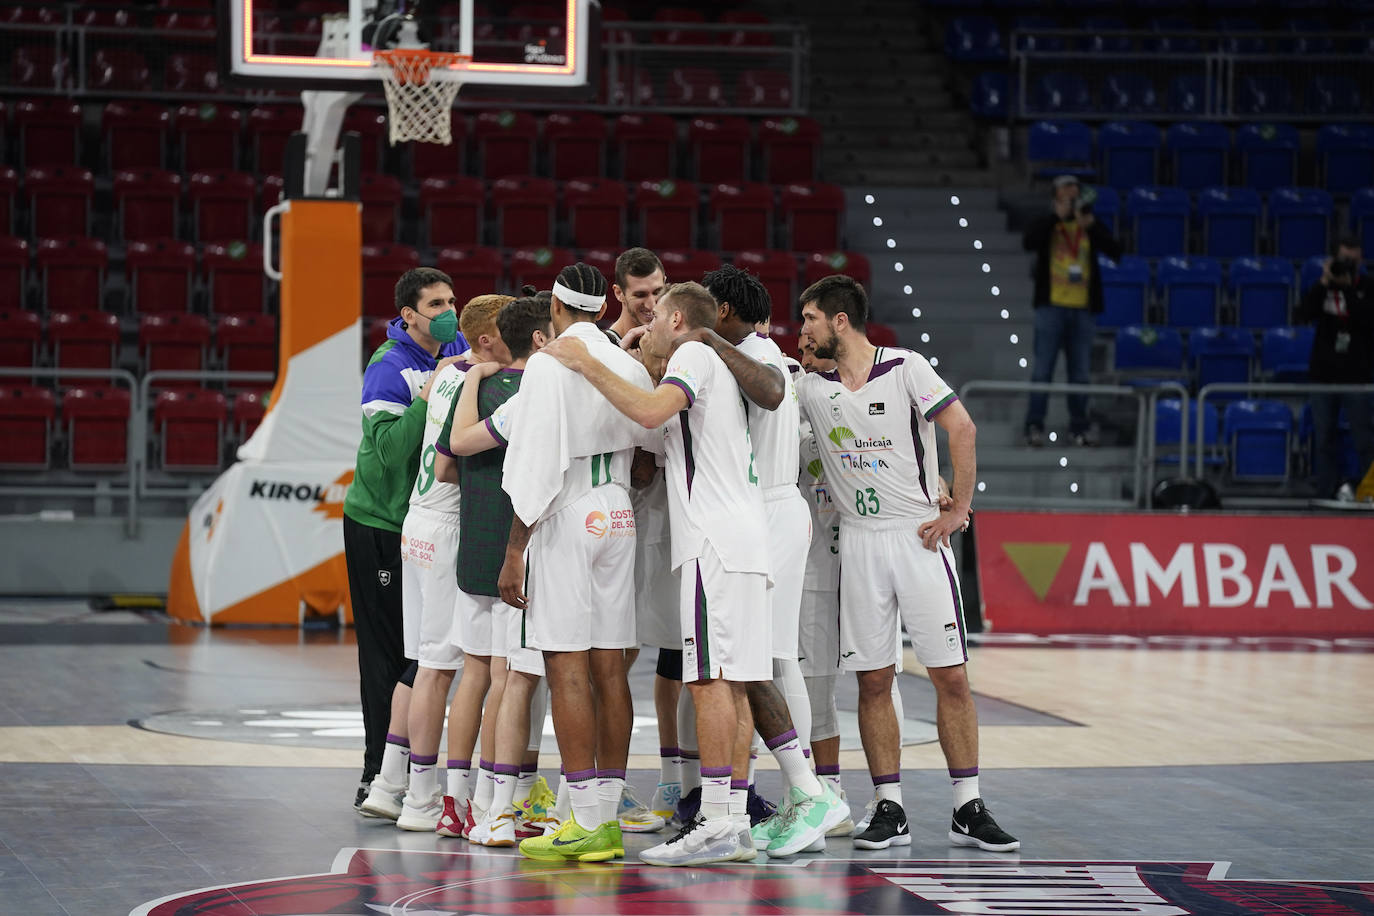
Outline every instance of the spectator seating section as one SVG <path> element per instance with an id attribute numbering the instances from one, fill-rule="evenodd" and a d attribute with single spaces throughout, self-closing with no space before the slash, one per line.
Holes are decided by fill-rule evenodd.
<path id="1" fill-rule="evenodd" d="M 236 394 L 231 406 L 230 430 L 233 441 L 242 444 L 250 438 L 260 424 L 267 410 L 267 392 L 243 391 Z"/>
<path id="2" fill-rule="evenodd" d="M 613 140 L 622 178 L 630 183 L 656 180 L 675 174 L 676 124 L 667 115 L 647 114 L 626 114 L 617 118 L 613 126 Z"/>
<path id="3" fill-rule="evenodd" d="M 1310 326 L 1272 327 L 1265 331 L 1262 338 L 1260 363 L 1262 376 L 1274 382 L 1304 382 L 1308 380 L 1310 356 L 1316 331 Z"/>
<path id="4" fill-rule="evenodd" d="M 27 285 L 29 262 L 29 244 L 23 239 L 0 235 L 0 308 L 21 308 L 24 304 Z"/>
<path id="5" fill-rule="evenodd" d="M 511 278 L 512 286 L 517 289 L 527 284 L 532 285 L 542 290 L 551 288 L 558 273 L 563 267 L 576 260 L 572 252 L 566 249 L 541 246 L 518 249 L 511 254 Z"/>
<path id="6" fill-rule="evenodd" d="M 127 240 L 176 237 L 178 233 L 178 217 L 181 194 L 181 177 L 173 172 L 155 169 L 117 171 L 113 177 L 113 194 L 117 209 L 117 237 Z"/>
<path id="7" fill-rule="evenodd" d="M 1249 123 L 1237 129 L 1235 137 L 1235 147 L 1240 159 L 1242 184 L 1262 191 L 1295 184 L 1299 138 L 1296 129 L 1289 125 L 1260 123 Z"/>
<path id="8" fill-rule="evenodd" d="M 1230 327 L 1198 327 L 1191 332 L 1188 342 L 1189 352 L 1195 373 L 1197 389 L 1213 383 L 1249 383 L 1255 347 L 1252 333 L 1245 329 Z M 1241 397 L 1243 392 L 1215 394 L 1218 399 L 1233 399 Z"/>
<path id="9" fill-rule="evenodd" d="M 504 287 L 503 278 L 504 273 L 501 253 L 496 249 L 477 246 L 443 248 L 436 257 L 435 266 L 449 275 L 453 281 L 455 297 L 459 303 L 465 303 L 472 298 Z M 377 310 L 364 309 L 364 314 L 380 315 L 380 297 L 376 300 Z M 392 317 L 397 313 L 393 303 L 385 315 Z M 392 273 L 389 282 L 394 286 L 397 274 Z"/>
<path id="10" fill-rule="evenodd" d="M 202 255 L 202 263 L 205 274 L 205 284 L 208 291 L 208 305 L 211 312 L 238 312 L 263 309 L 266 305 L 262 267 L 262 250 L 259 244 L 240 241 L 205 244 Z"/>
<path id="11" fill-rule="evenodd" d="M 1213 187 L 1204 189 L 1198 194 L 1197 209 L 1200 218 L 1203 248 L 1212 257 L 1247 257 L 1257 255 L 1262 208 L 1259 192 L 1248 188 Z"/>
<path id="12" fill-rule="evenodd" d="M 1286 480 L 1289 474 L 1290 442 L 1293 431 L 1293 416 L 1288 406 L 1279 401 L 1257 400 L 1240 400 L 1227 405 L 1223 417 L 1223 427 L 1231 453 L 1233 478 L 1238 481 L 1268 482 Z"/>
<path id="13" fill-rule="evenodd" d="M 1325 125 L 1317 131 L 1316 150 L 1325 189 L 1331 193 L 1347 194 L 1374 184 L 1374 126 L 1366 124 L 1349 125 Z"/>
<path id="14" fill-rule="evenodd" d="M 485 205 L 487 197 L 485 186 L 480 179 L 458 175 L 444 175 L 424 178 L 419 186 L 419 202 L 424 238 L 428 245 L 435 248 L 479 244 L 483 241 Z"/>
<path id="15" fill-rule="evenodd" d="M 1102 161 L 1103 183 L 1114 188 L 1124 190 L 1143 185 L 1157 184 L 1159 155 L 1162 143 L 1161 132 L 1152 124 L 1136 121 L 1108 122 L 1099 131 L 1098 140 Z"/>
<path id="16" fill-rule="evenodd" d="M 548 153 L 550 176 L 556 180 L 565 181 L 590 176 L 602 176 L 606 174 L 607 126 L 605 119 L 597 114 L 572 112 L 568 113 L 556 112 L 549 115 L 544 124 L 544 135 Z"/>
<path id="17" fill-rule="evenodd" d="M 763 166 L 761 178 L 773 184 L 802 183 L 814 181 L 819 170 L 821 138 L 819 123 L 808 117 L 765 118 L 759 126 L 759 144 Z"/>
<path id="18" fill-rule="evenodd" d="M 1156 463 L 1177 466 L 1180 458 L 1177 450 L 1181 440 L 1182 406 L 1180 400 L 1175 398 L 1162 398 L 1156 401 L 1154 439 L 1156 447 Z M 1203 404 L 1203 429 L 1204 461 L 1211 467 L 1225 464 L 1225 458 L 1215 453 L 1220 441 L 1220 421 L 1216 404 L 1209 400 Z M 1190 400 L 1188 425 L 1189 451 L 1191 452 L 1196 442 L 1197 430 L 1198 404 L 1197 400 Z"/>
<path id="19" fill-rule="evenodd" d="M 0 308 L 0 368 L 27 368 L 38 364 L 39 345 L 42 335 L 42 323 L 37 313 L 16 308 Z M 6 377 L 4 381 L 15 381 L 14 377 Z"/>
<path id="20" fill-rule="evenodd" d="M 158 394 L 154 407 L 154 430 L 159 446 L 159 465 L 164 471 L 215 472 L 221 465 L 221 446 L 228 415 L 226 397 L 218 391 L 196 390 L 164 390 Z"/>
<path id="21" fill-rule="evenodd" d="M 789 241 L 791 250 L 801 252 L 832 250 L 840 246 L 846 200 L 842 189 L 836 185 L 813 183 L 788 185 L 782 189 L 780 195 L 780 210 L 786 225 L 785 237 Z"/>
<path id="22" fill-rule="evenodd" d="M 256 183 L 252 175 L 239 171 L 192 172 L 188 182 L 188 199 L 190 204 L 194 237 L 201 242 L 219 242 L 252 237 L 255 227 Z M 363 225 L 367 225 L 366 200 Z"/>
<path id="23" fill-rule="evenodd" d="M 6 380 L 0 387 L 0 420 L 4 425 L 7 435 L 0 439 L 0 468 L 37 471 L 47 470 L 50 463 L 50 444 L 56 413 L 55 399 L 52 391 L 46 388 Z"/>
<path id="24" fill-rule="evenodd" d="M 1116 333 L 1114 355 L 1116 372 L 1122 374 L 1127 384 L 1150 384 L 1162 380 L 1178 381 L 1182 380 L 1183 356 L 1183 342 L 1179 331 L 1173 328 L 1137 325 L 1120 328 Z"/>
<path id="25" fill-rule="evenodd" d="M 1170 127 L 1167 131 L 1165 147 L 1170 161 L 1173 184 L 1191 191 L 1226 184 L 1231 144 L 1229 131 L 1224 125 L 1204 122 L 1181 122 Z"/>
<path id="26" fill-rule="evenodd" d="M 1029 128 L 1027 155 L 1034 176 L 1038 178 L 1051 178 L 1060 174 L 1072 174 L 1084 179 L 1092 179 L 1097 173 L 1092 164 L 1094 158 L 1092 131 L 1084 123 L 1073 121 L 1037 121 Z"/>
<path id="27" fill-rule="evenodd" d="M 798 292 L 796 285 L 797 270 L 792 256 L 786 252 L 778 251 L 757 250 L 739 252 L 734 260 L 735 265 L 756 275 L 768 291 L 771 302 L 770 312 L 772 320 L 785 322 L 791 319 L 796 310 L 795 304 Z"/>
<path id="28" fill-rule="evenodd" d="M 538 246 L 551 244 L 553 240 L 557 196 L 555 183 L 548 179 L 525 176 L 500 178 L 491 184 L 490 198 L 496 219 L 496 242 L 503 247 Z"/>
<path id="29" fill-rule="evenodd" d="M 1181 189 L 1165 187 L 1137 187 L 1132 190 L 1126 200 L 1125 211 L 1135 242 L 1136 253 L 1142 256 L 1153 257 L 1173 255 L 1187 251 L 1191 207 L 1187 192 Z"/>
<path id="30" fill-rule="evenodd" d="M 1221 296 L 1222 272 L 1220 264 L 1212 258 L 1198 257 L 1167 257 L 1160 262 L 1159 283 L 1165 307 L 1165 323 L 1172 327 L 1195 327 L 1215 325 L 1218 321 Z"/>
<path id="31" fill-rule="evenodd" d="M 48 315 L 48 337 L 53 355 L 53 365 L 58 369 L 109 370 L 115 367 L 120 338 L 120 326 L 116 315 L 100 312 L 54 312 Z M 110 384 L 110 378 L 84 378 L 63 375 L 57 379 L 60 385 L 102 386 Z"/>
<path id="32" fill-rule="evenodd" d="M 1291 262 L 1277 258 L 1239 258 L 1231 263 L 1229 271 L 1229 287 L 1237 309 L 1237 324 L 1242 328 L 1261 329 L 1288 323 L 1293 284 L 1293 272 Z"/>
<path id="33" fill-rule="evenodd" d="M 690 145 L 693 175 L 697 181 L 706 183 L 729 182 L 742 182 L 748 179 L 751 141 L 749 122 L 739 117 L 706 118 L 693 118 L 688 129 L 688 141 Z"/>
<path id="34" fill-rule="evenodd" d="M 166 165 L 165 149 L 171 126 L 171 113 L 164 105 L 136 100 L 117 100 L 106 104 L 102 114 L 102 134 L 107 167 L 115 171 L 125 169 L 163 169 Z"/>
<path id="35" fill-rule="evenodd" d="M 770 186 L 747 182 L 739 184 L 717 184 L 709 192 L 709 208 L 717 247 L 732 252 L 748 248 L 771 248 L 773 213 L 773 196 Z"/>
<path id="36" fill-rule="evenodd" d="M 128 425 L 131 413 L 131 393 L 127 388 L 107 386 L 84 386 L 65 389 L 62 394 L 61 419 L 67 445 L 68 465 L 72 470 L 118 470 L 128 466 Z"/>
<path id="37" fill-rule="evenodd" d="M 626 240 L 625 225 L 629 199 L 624 183 L 616 180 L 599 178 L 585 178 L 568 182 L 564 189 L 564 199 L 572 244 L 578 248 L 594 248 L 602 246 L 617 249 L 623 248 Z"/>
<path id="38" fill-rule="evenodd" d="M 362 246 L 362 262 L 363 276 L 362 291 L 363 299 L 361 311 L 363 316 L 392 318 L 399 313 L 395 301 L 395 288 L 398 277 L 406 271 L 421 266 L 419 254 L 412 247 L 401 245 L 366 245 Z M 460 302 L 468 301 L 460 298 Z"/>
<path id="39" fill-rule="evenodd" d="M 1148 292 L 1151 278 L 1149 264 L 1144 258 L 1127 255 L 1115 263 L 1099 255 L 1098 261 L 1103 287 L 1103 311 L 1097 316 L 1098 327 L 1118 328 L 1130 325 L 1139 325 L 1145 323 Z"/>
<path id="40" fill-rule="evenodd" d="M 1369 240 L 1365 243 L 1374 248 L 1374 187 L 1361 188 L 1351 197 L 1349 228 L 1350 233 L 1363 240 Z"/>
<path id="41" fill-rule="evenodd" d="M 808 287 L 826 276 L 843 273 L 852 277 L 867 289 L 872 290 L 871 265 L 866 256 L 856 252 L 836 250 L 832 251 L 812 253 L 807 259 L 803 268 L 803 285 Z M 794 302 L 788 310 L 794 310 L 797 306 Z"/>
<path id="42" fill-rule="evenodd" d="M 139 328 L 139 354 L 143 372 L 198 372 L 204 369 L 211 336 L 210 324 L 204 315 L 169 313 L 140 316 Z M 159 384 L 158 388 L 197 387 L 202 383 L 198 380 L 166 379 Z"/>
<path id="43" fill-rule="evenodd" d="M 184 171 L 231 171 L 237 167 L 237 154 L 244 116 L 237 108 L 207 103 L 179 106 L 173 117 L 173 127 L 179 147 L 179 160 Z M 300 129 L 300 113 L 297 109 L 293 130 Z M 275 168 L 272 172 L 281 172 L 279 159 Z M 259 156 L 259 168 L 263 166 L 263 159 Z"/>
<path id="44" fill-rule="evenodd" d="M 669 179 L 654 181 L 641 181 L 634 193 L 634 206 L 640 228 L 640 241 L 643 246 L 655 251 L 677 248 L 686 249 L 693 248 L 697 233 L 698 192 L 693 183 Z"/>
<path id="45" fill-rule="evenodd" d="M 1331 196 L 1325 191 L 1313 188 L 1277 188 L 1269 196 L 1268 206 L 1271 223 L 1270 228 L 1275 255 L 1295 259 L 1325 254 L 1328 248 L 1328 233 L 1334 208 Z"/>
<path id="46" fill-rule="evenodd" d="M 39 273 L 43 306 L 48 309 L 69 310 L 100 309 L 108 263 L 108 253 L 104 243 L 96 239 L 67 238 L 63 239 L 40 239 L 35 252 L 35 265 Z"/>
<path id="47" fill-rule="evenodd" d="M 509 176 L 533 174 L 534 170 L 536 141 L 538 137 L 538 124 L 531 114 L 521 111 L 502 110 L 498 111 L 484 111 L 477 116 L 474 127 L 474 136 L 479 154 L 480 174 L 488 180 Z"/>
<path id="48" fill-rule="evenodd" d="M 78 166 L 61 165 L 29 168 L 25 175 L 24 184 L 30 217 L 29 234 L 37 238 L 79 237 L 88 235 L 91 227 L 91 205 L 94 195 L 94 178 L 91 172 Z"/>
<path id="49" fill-rule="evenodd" d="M 220 364 L 224 370 L 232 372 L 274 372 L 277 367 L 277 319 L 270 314 L 249 313 L 223 315 L 218 320 L 215 332 L 215 344 L 220 353 Z"/>
<path id="50" fill-rule="evenodd" d="M 360 178 L 359 191 L 362 207 L 362 239 L 365 244 L 385 245 L 396 242 L 399 232 L 403 193 L 400 181 L 395 176 L 380 174 L 363 174 Z"/>
<path id="51" fill-rule="evenodd" d="M 191 306 L 195 257 L 195 248 L 188 243 L 169 238 L 129 242 L 126 250 L 125 265 L 134 310 L 142 313 L 165 312 L 187 312 Z"/>

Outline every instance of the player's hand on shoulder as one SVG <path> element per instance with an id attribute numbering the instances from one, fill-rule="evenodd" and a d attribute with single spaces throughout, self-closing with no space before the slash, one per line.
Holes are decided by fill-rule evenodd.
<path id="1" fill-rule="evenodd" d="M 624 350 L 629 351 L 639 349 L 641 345 L 642 340 L 649 330 L 650 325 L 639 325 L 628 330 L 620 341 L 620 347 Z"/>
<path id="2" fill-rule="evenodd" d="M 502 367 L 499 362 L 491 361 L 474 364 L 467 372 L 465 378 L 477 380 L 481 380 L 489 377 L 497 373 Z"/>
<path id="3" fill-rule="evenodd" d="M 540 352 L 553 357 L 565 366 L 578 372 L 589 355 L 587 348 L 584 342 L 576 338 L 570 337 L 561 337 L 545 345 Z"/>
<path id="4" fill-rule="evenodd" d="M 712 329 L 702 327 L 687 330 L 674 340 L 670 348 L 670 354 L 683 344 L 690 342 L 704 343 L 711 347 L 713 338 L 717 337 Z"/>

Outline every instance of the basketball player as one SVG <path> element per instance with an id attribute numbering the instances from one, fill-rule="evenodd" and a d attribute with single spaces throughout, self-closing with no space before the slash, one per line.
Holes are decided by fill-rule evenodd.
<path id="1" fill-rule="evenodd" d="M 448 693 L 457 669 L 463 668 L 463 654 L 455 629 L 455 604 L 457 588 L 454 572 L 459 560 L 459 486 L 436 478 L 436 449 L 469 363 L 461 360 L 435 373 L 425 419 L 419 470 L 411 492 L 409 510 L 402 528 L 403 622 L 407 656 L 419 662 L 409 706 L 407 734 L 410 740 L 410 779 L 397 827 L 415 831 L 433 831 L 444 808 L 437 770 L 437 751 Z M 510 354 L 495 329 L 494 316 L 511 298 L 504 296 L 479 296 L 466 304 L 459 319 L 459 328 L 472 347 L 465 357 L 510 362 Z"/>
<path id="2" fill-rule="evenodd" d="M 837 360 L 834 372 L 806 374 L 796 385 L 802 408 L 813 426 L 823 468 L 840 511 L 840 656 L 842 669 L 857 672 L 860 734 L 879 801 L 867 830 L 853 838 L 856 847 L 872 849 L 911 844 L 900 788 L 900 733 L 890 694 L 899 650 L 893 636 L 903 624 L 937 694 L 937 728 L 955 792 L 950 842 L 995 851 L 1017 850 L 1020 843 L 997 825 L 979 795 L 977 713 L 967 677 L 964 620 L 948 537 L 967 524 L 975 477 L 975 425 L 953 392 L 924 358 L 909 350 L 874 347 L 865 335 L 869 304 L 863 287 L 848 276 L 832 275 L 815 283 L 802 294 L 803 333 L 815 341 L 815 356 Z M 935 424 L 947 430 L 953 471 L 951 511 L 940 510 Z"/>
<path id="3" fill-rule="evenodd" d="M 732 791 L 731 778 L 738 723 L 747 716 L 746 683 L 770 678 L 767 606 L 768 569 L 767 532 L 762 498 L 753 469 L 745 411 L 738 384 L 711 347 L 692 341 L 673 349 L 662 381 L 649 395 L 624 382 L 581 345 L 556 341 L 548 352 L 583 375 L 623 413 L 647 429 L 663 428 L 669 485 L 672 562 L 680 573 L 684 676 L 696 708 L 702 782 L 700 812 L 668 841 L 641 853 L 641 860 L 654 865 L 691 866 L 753 858 L 755 853 L 749 831 L 744 790 Z M 674 285 L 656 304 L 650 334 L 654 351 L 667 351 L 686 331 L 715 325 L 717 302 L 701 285 L 691 282 Z"/>
<path id="4" fill-rule="evenodd" d="M 662 263 L 655 253 L 645 248 L 635 247 L 622 252 L 615 262 L 615 281 L 611 290 L 621 306 L 620 315 L 607 331 L 616 343 L 620 343 L 632 328 L 649 325 L 653 318 L 653 309 L 657 299 L 663 294 L 666 282 Z"/>
<path id="5" fill-rule="evenodd" d="M 481 424 L 466 425 L 476 416 L 459 416 L 449 443 L 457 455 L 505 444 L 502 486 L 511 497 L 515 513 L 499 582 L 502 598 L 524 613 L 524 644 L 543 650 L 571 812 L 556 832 L 520 842 L 521 854 L 540 860 L 604 861 L 625 855 L 617 815 L 623 793 L 631 723 L 630 704 L 623 649 L 635 646 L 633 594 L 624 585 L 633 579 L 634 517 L 626 490 L 634 447 L 661 448 L 641 428 L 625 419 L 594 388 L 544 355 L 561 340 L 574 341 L 642 398 L 652 386 L 645 367 L 614 344 L 593 324 L 605 306 L 606 280 L 598 271 L 581 262 L 562 269 L 554 286 L 551 313 L 558 339 L 529 360 L 519 394 Z"/>
<path id="6" fill-rule="evenodd" d="M 401 275 L 394 290 L 398 316 L 388 325 L 386 341 L 374 352 L 364 373 L 362 389 L 362 435 L 355 464 L 355 475 L 344 502 L 344 547 L 357 640 L 365 742 L 363 778 L 353 804 L 364 816 L 399 817 L 406 785 L 409 742 L 406 738 L 409 692 L 416 670 L 406 659 L 402 617 L 401 532 L 417 472 L 432 374 L 469 348 L 459 333 L 451 278 L 434 268 L 418 268 Z M 372 783 L 381 776 L 376 793 L 371 793 Z M 376 795 L 365 810 L 370 793 Z"/>

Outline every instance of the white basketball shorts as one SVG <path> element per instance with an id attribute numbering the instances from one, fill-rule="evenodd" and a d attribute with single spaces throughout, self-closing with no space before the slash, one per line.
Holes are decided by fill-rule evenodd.
<path id="1" fill-rule="evenodd" d="M 418 661 L 420 666 L 436 670 L 456 670 L 462 667 L 463 653 L 459 643 L 459 622 L 454 608 L 457 594 L 456 567 L 459 533 L 457 513 L 444 513 L 412 506 L 404 520 L 401 534 L 402 544 L 403 639 L 406 656 Z"/>
<path id="2" fill-rule="evenodd" d="M 772 658 L 796 660 L 799 646 L 799 622 L 804 578 L 811 535 L 811 517 L 806 501 L 795 485 L 784 485 L 765 493 L 765 507 L 769 536 L 768 544 L 772 586 L 769 590 L 771 609 L 772 635 Z"/>
<path id="3" fill-rule="evenodd" d="M 761 573 L 732 572 L 725 569 L 710 542 L 705 542 L 701 557 L 686 561 L 680 568 L 680 619 L 683 636 L 683 682 L 718 678 L 738 682 L 772 680 L 770 629 L 771 623 L 768 607 L 768 577 Z"/>

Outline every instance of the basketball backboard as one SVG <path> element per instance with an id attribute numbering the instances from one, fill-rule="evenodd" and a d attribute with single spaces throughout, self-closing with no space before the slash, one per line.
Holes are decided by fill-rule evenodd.
<path id="1" fill-rule="evenodd" d="M 592 0 L 552 0 L 528 6 L 501 4 L 495 13 L 486 3 L 467 0 L 401 2 L 402 10 L 415 15 L 429 49 L 471 55 L 471 61 L 439 76 L 460 79 L 464 84 L 534 90 L 566 90 L 588 85 L 595 48 L 595 22 L 600 7 Z M 305 0 L 293 3 L 270 0 L 219 0 L 228 29 L 221 37 L 222 70 L 233 81 L 259 86 L 367 91 L 379 88 L 370 41 L 383 30 L 373 31 L 398 2 L 383 3 L 379 14 L 377 0 Z M 328 29 L 340 37 L 326 54 L 320 55 L 321 36 Z"/>

